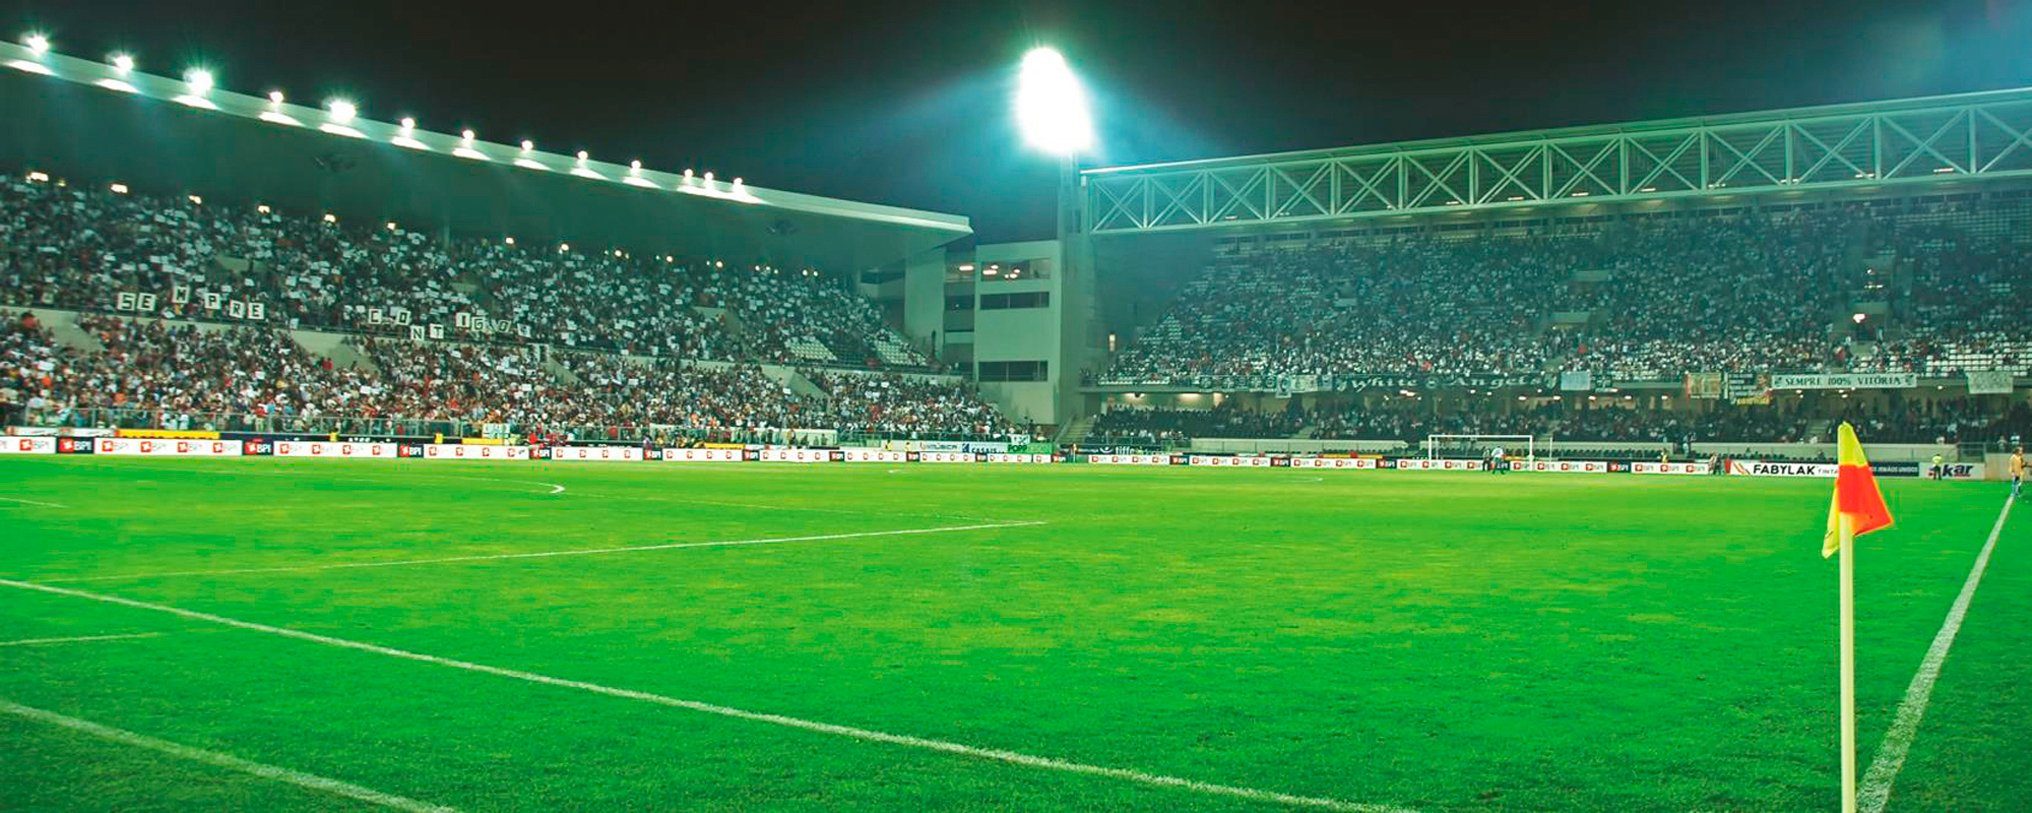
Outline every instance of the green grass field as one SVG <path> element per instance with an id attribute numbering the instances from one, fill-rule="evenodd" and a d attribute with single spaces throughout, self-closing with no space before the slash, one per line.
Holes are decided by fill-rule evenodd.
<path id="1" fill-rule="evenodd" d="M 1408 810 L 1830 810 L 1836 808 L 1836 567 L 1818 556 L 1827 481 L 1071 467 L 492 464 L 0 458 L 0 705 L 0 810 L 340 810 L 372 804 L 25 716 L 24 707 L 457 810 L 742 810 L 771 809 L 1274 810 L 1312 801 Z M 2031 795 L 2032 561 L 2022 514 L 2006 524 L 1889 801 L 1891 811 L 2022 811 Z M 1860 749 L 1866 767 L 2000 513 L 2001 485 L 1885 481 L 1898 527 L 1866 538 L 1857 564 Z M 18 640 L 150 634 L 146 637 L 6 646 Z M 651 550 L 498 559 L 499 555 L 644 547 Z"/>

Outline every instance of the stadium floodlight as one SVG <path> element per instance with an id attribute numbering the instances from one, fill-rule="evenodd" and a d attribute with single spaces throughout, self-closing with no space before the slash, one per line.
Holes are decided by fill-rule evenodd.
<path id="1" fill-rule="evenodd" d="M 329 120 L 334 124 L 342 126 L 348 125 L 354 120 L 358 113 L 357 106 L 348 100 L 340 99 L 335 99 L 328 102 Z"/>
<path id="2" fill-rule="evenodd" d="M 185 73 L 185 81 L 191 95 L 201 98 L 209 94 L 214 87 L 215 79 L 211 72 L 202 68 L 194 68 Z M 270 95 L 272 99 L 278 96 L 279 92 Z"/>
<path id="3" fill-rule="evenodd" d="M 413 132 L 416 126 L 416 120 L 412 117 L 403 117 L 399 122 L 401 131 L 405 133 L 409 133 Z"/>
<path id="4" fill-rule="evenodd" d="M 1015 106 L 1018 123 L 1027 141 L 1034 147 L 1054 155 L 1069 156 L 1093 147 L 1093 131 L 1085 91 L 1062 55 L 1053 48 L 1041 47 L 1030 51 L 1023 57 Z"/>
<path id="5" fill-rule="evenodd" d="M 527 139 L 523 139 L 520 144 L 521 151 L 525 153 L 532 152 L 535 146 L 533 140 Z"/>
<path id="6" fill-rule="evenodd" d="M 47 53 L 50 49 L 50 43 L 47 37 L 40 33 L 30 33 L 22 40 L 26 46 L 35 56 L 40 57 Z"/>
<path id="7" fill-rule="evenodd" d="M 131 73 L 135 66 L 135 61 L 133 57 L 124 53 L 115 53 L 111 58 L 110 63 L 120 75 L 125 75 Z"/>

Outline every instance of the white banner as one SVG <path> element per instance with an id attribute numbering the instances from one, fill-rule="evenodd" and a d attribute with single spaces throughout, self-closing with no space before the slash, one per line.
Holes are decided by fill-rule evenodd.
<path id="1" fill-rule="evenodd" d="M 1967 371 L 1966 376 L 1968 393 L 1973 394 L 2007 394 L 2013 391 L 2014 383 L 2014 374 L 2007 370 L 1994 370 L 1990 371 Z"/>
<path id="2" fill-rule="evenodd" d="M 738 463 L 744 459 L 744 450 L 736 448 L 666 448 L 663 453 L 663 460 L 667 462 L 705 462 Z"/>
<path id="3" fill-rule="evenodd" d="M 1372 458 L 1292 458 L 1291 463 L 1292 468 L 1371 470 L 1378 468 L 1379 460 Z"/>
<path id="4" fill-rule="evenodd" d="M 1397 460 L 1397 469 L 1401 471 L 1480 471 L 1484 469 L 1484 462 L 1480 460 L 1409 458 Z"/>
<path id="5" fill-rule="evenodd" d="M 1729 475 L 1833 478 L 1838 475 L 1839 464 L 1827 463 L 1781 463 L 1756 460 L 1746 460 L 1730 459 L 1727 464 Z"/>
<path id="6" fill-rule="evenodd" d="M 423 444 L 424 459 L 437 460 L 471 460 L 494 461 L 504 460 L 525 461 L 530 459 L 530 446 L 521 446 L 474 444 Z"/>
<path id="7" fill-rule="evenodd" d="M 1001 464 L 1049 464 L 1055 462 L 1052 454 L 1035 454 L 995 453 L 986 456 L 986 462 Z"/>
<path id="8" fill-rule="evenodd" d="M 1918 382 L 1917 373 L 1902 373 L 1809 374 L 1771 375 L 1771 386 L 1773 390 L 1789 389 L 1899 389 L 1916 387 Z"/>
<path id="9" fill-rule="evenodd" d="M 635 446 L 561 446 L 551 448 L 551 459 L 560 461 L 625 462 L 638 462 L 643 460 L 643 449 Z"/>
<path id="10" fill-rule="evenodd" d="M 290 457 L 345 458 L 381 458 L 392 459 L 398 457 L 397 444 L 384 442 L 355 443 L 320 441 L 276 441 L 273 446 L 273 455 Z"/>
<path id="11" fill-rule="evenodd" d="M 1171 465 L 1171 457 L 1167 454 L 1108 454 L 1104 455 L 1092 455 L 1087 458 L 1089 463 L 1105 465 L 1131 465 L 1164 466 Z"/>
<path id="12" fill-rule="evenodd" d="M 1230 456 L 1194 455 L 1189 458 L 1189 465 L 1196 466 L 1257 467 L 1268 467 L 1272 465 L 1271 458 L 1258 456 Z"/>
<path id="13" fill-rule="evenodd" d="M 912 440 L 885 443 L 889 448 L 909 451 L 932 452 L 1003 453 L 1008 451 L 1008 444 L 1004 442 Z"/>
<path id="14" fill-rule="evenodd" d="M 1513 471 L 1528 472 L 1579 473 L 1606 473 L 1610 470 L 1606 461 L 1540 461 L 1514 461 L 1511 465 Z"/>
<path id="15" fill-rule="evenodd" d="M 809 463 L 820 463 L 829 462 L 830 456 L 829 450 L 797 448 L 766 448 L 760 451 L 759 459 L 764 462 Z"/>
<path id="16" fill-rule="evenodd" d="M 119 438 L 100 438 L 95 441 L 94 453 L 105 455 L 165 456 L 213 457 L 224 456 L 239 456 L 243 454 L 243 442 L 238 440 L 210 440 Z"/>
<path id="17" fill-rule="evenodd" d="M 52 436 L 27 437 L 11 435 L 0 436 L 0 454 L 55 454 L 56 438 Z"/>
<path id="18" fill-rule="evenodd" d="M 1632 464 L 1632 472 L 1636 474 L 1663 475 L 1705 475 L 1713 473 L 1710 463 L 1677 463 L 1637 462 Z"/>
<path id="19" fill-rule="evenodd" d="M 919 453 L 919 462 L 939 464 L 958 463 L 972 463 L 977 462 L 976 456 L 973 452 L 927 451 Z"/>
<path id="20" fill-rule="evenodd" d="M 908 453 L 901 451 L 861 448 L 847 448 L 842 450 L 842 462 L 904 463 L 908 461 Z"/>

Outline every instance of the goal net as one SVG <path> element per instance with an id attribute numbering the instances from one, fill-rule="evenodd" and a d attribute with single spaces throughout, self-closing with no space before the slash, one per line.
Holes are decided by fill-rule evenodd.
<path id="1" fill-rule="evenodd" d="M 1521 457 L 1528 461 L 1536 461 L 1536 436 L 1516 434 L 1435 434 L 1427 437 L 1423 442 L 1423 449 L 1427 459 L 1450 458 L 1482 459 L 1487 457 L 1497 449 L 1502 449 L 1507 458 Z"/>

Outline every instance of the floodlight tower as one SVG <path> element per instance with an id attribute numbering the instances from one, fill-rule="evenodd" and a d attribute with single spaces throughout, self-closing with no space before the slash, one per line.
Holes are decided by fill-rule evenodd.
<path id="1" fill-rule="evenodd" d="M 1094 147 L 1094 132 L 1086 92 L 1062 54 L 1050 47 L 1038 47 L 1024 54 L 1015 104 L 1017 121 L 1030 147 L 1059 158 L 1056 237 L 1059 244 L 1059 296 L 1060 354 L 1055 363 L 1057 413 L 1062 421 L 1071 419 L 1076 402 L 1077 371 L 1088 367 L 1094 354 L 1093 282 L 1087 272 L 1092 259 L 1083 221 L 1083 199 L 1079 171 L 1080 154 Z"/>

